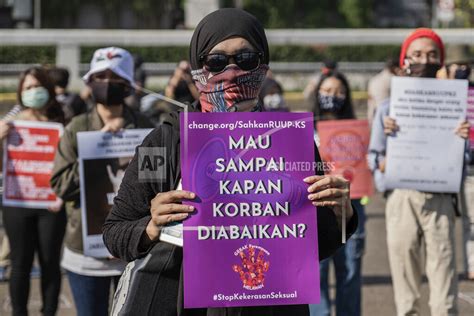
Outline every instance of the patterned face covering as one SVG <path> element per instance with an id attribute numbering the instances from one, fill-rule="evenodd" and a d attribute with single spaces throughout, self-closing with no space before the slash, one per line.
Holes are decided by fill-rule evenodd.
<path id="1" fill-rule="evenodd" d="M 200 101 L 202 112 L 226 112 L 236 104 L 244 101 L 256 99 L 260 88 L 265 78 L 268 67 L 266 64 L 262 64 L 255 69 L 250 71 L 241 70 L 237 65 L 230 64 L 221 72 L 215 74 L 204 68 L 192 71 L 193 78 L 200 93 Z"/>
<path id="2" fill-rule="evenodd" d="M 321 110 L 332 112 L 336 112 L 340 111 L 343 107 L 345 103 L 345 98 L 338 97 L 331 95 L 329 95 L 319 94 L 318 99 L 319 97 L 319 102 Z"/>

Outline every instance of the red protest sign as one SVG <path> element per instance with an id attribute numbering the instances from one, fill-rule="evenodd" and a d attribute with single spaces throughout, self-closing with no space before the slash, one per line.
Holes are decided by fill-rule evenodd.
<path id="1" fill-rule="evenodd" d="M 3 205 L 8 206 L 16 206 L 30 208 L 46 208 L 56 201 L 56 197 L 50 186 L 50 180 L 53 163 L 58 143 L 63 131 L 63 125 L 58 123 L 25 121 L 13 121 L 10 131 L 4 143 L 3 164 Z"/>
<path id="2" fill-rule="evenodd" d="M 317 122 L 317 129 L 320 140 L 319 150 L 323 161 L 333 166 L 328 173 L 334 175 L 341 175 L 351 182 L 351 198 L 360 198 L 364 196 L 369 196 L 373 194 L 373 184 L 372 175 L 367 163 L 367 154 L 370 137 L 369 125 L 367 120 L 332 120 Z"/>

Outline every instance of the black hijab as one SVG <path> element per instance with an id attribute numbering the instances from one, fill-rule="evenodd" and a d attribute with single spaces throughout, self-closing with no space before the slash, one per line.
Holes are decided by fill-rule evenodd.
<path id="1" fill-rule="evenodd" d="M 243 10 L 234 8 L 223 8 L 209 14 L 200 21 L 193 34 L 190 45 L 190 61 L 192 69 L 196 70 L 202 67 L 199 57 L 210 52 L 209 51 L 217 44 L 231 37 L 238 36 L 244 38 L 251 43 L 253 47 L 260 52 L 264 53 L 262 64 L 269 64 L 269 51 L 267 39 L 262 25 L 254 16 Z"/>

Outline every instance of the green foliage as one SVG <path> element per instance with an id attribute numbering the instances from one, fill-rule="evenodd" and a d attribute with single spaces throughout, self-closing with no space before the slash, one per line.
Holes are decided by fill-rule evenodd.
<path id="1" fill-rule="evenodd" d="M 399 53 L 399 46 L 395 45 L 385 45 L 383 46 L 316 46 L 312 47 L 290 46 L 278 46 L 270 48 L 271 56 L 271 61 L 287 61 L 310 62 L 316 62 L 328 59 L 339 61 L 381 62 L 392 56 L 397 56 Z"/>
<path id="2" fill-rule="evenodd" d="M 257 17 L 266 28 L 307 28 L 330 27 L 344 27 L 345 23 L 344 18 L 338 11 L 338 0 L 320 0 L 316 1 L 312 0 L 288 0 L 284 1 L 278 0 L 270 0 L 260 1 L 244 0 L 244 9 Z"/>
<path id="3" fill-rule="evenodd" d="M 321 61 L 325 59 L 333 59 L 337 61 L 384 61 L 390 56 L 398 56 L 399 46 L 391 46 L 317 46 L 313 47 L 305 46 L 274 46 L 270 47 L 271 57 L 271 61 L 292 62 L 314 62 Z M 179 62 L 180 60 L 188 58 L 188 51 L 187 47 L 123 47 L 133 53 L 140 54 L 146 62 Z M 81 50 L 81 63 L 89 63 L 96 47 L 83 47 Z"/>
<path id="4" fill-rule="evenodd" d="M 65 4 L 65 0 L 50 0 L 41 2 L 41 6 L 42 28 L 52 28 L 56 27 L 61 24 L 62 21 L 67 20 L 73 22 L 75 16 L 79 10 L 80 4 L 84 1 L 80 0 L 68 0 Z"/>
<path id="5" fill-rule="evenodd" d="M 270 47 L 271 57 L 271 61 L 292 62 L 315 62 L 330 58 L 337 61 L 384 61 L 390 56 L 396 56 L 400 46 L 390 45 L 383 46 L 274 46 Z M 0 64 L 5 63 L 27 63 L 54 64 L 55 60 L 55 48 L 51 46 L 41 46 L 37 47 L 29 46 L 4 46 L 0 48 Z M 145 62 L 178 62 L 184 59 L 188 59 L 188 47 L 174 47 L 122 47 L 133 53 L 140 54 L 143 58 Z M 100 47 L 94 47 L 88 46 L 81 48 L 80 59 L 81 63 L 89 63 L 95 50 Z"/>
<path id="6" fill-rule="evenodd" d="M 358 28 L 369 27 L 371 22 L 371 16 L 372 0 L 340 0 L 339 10 L 344 16 L 349 27 Z"/>
<path id="7" fill-rule="evenodd" d="M 257 17 L 266 28 L 360 28 L 373 27 L 376 18 L 373 14 L 376 0 L 242 0 L 243 8 Z M 183 9 L 185 0 L 131 0 L 127 1 L 117 0 L 98 1 L 94 0 L 49 0 L 41 1 L 42 9 L 42 28 L 75 27 L 81 8 L 90 5 L 100 6 L 105 19 L 105 25 L 112 28 L 120 26 L 119 19 L 120 13 L 124 10 L 134 15 L 138 20 L 136 27 L 149 29 L 160 28 L 166 25 L 170 25 L 168 20 L 172 18 L 173 9 Z M 474 0 L 455 0 L 456 10 L 456 19 L 449 25 L 453 27 L 474 27 Z M 219 0 L 221 7 L 233 7 L 237 1 L 230 0 Z M 427 0 L 429 7 L 435 0 Z"/>
<path id="8" fill-rule="evenodd" d="M 168 18 L 171 11 L 174 7 L 183 7 L 183 0 L 162 0 L 158 1 L 154 0 L 129 0 L 131 1 L 115 0 L 100 1 L 94 0 L 48 0 L 41 2 L 42 24 L 42 28 L 62 28 L 75 27 L 77 24 L 77 20 L 80 16 L 81 9 L 87 6 L 92 7 L 100 7 L 104 18 L 104 25 L 108 28 L 120 28 L 120 15 L 124 10 L 135 16 L 139 21 L 136 27 L 148 29 L 153 28 L 162 28 L 161 23 L 163 19 Z"/>
<path id="9" fill-rule="evenodd" d="M 284 1 L 278 0 L 262 0 L 258 1 L 250 0 L 244 0 L 244 9 L 253 14 L 261 21 L 266 28 L 331 28 L 354 27 L 368 27 L 372 26 L 371 13 L 373 10 L 373 0 L 320 0 L 316 1 L 312 0 L 288 0 Z"/>
<path id="10" fill-rule="evenodd" d="M 474 0 L 455 0 L 455 23 L 454 23 L 456 27 L 464 27 L 468 28 L 470 27 L 474 27 Z"/>
<path id="11" fill-rule="evenodd" d="M 56 51 L 54 46 L 0 46 L 0 64 L 30 63 L 35 64 L 54 64 L 56 56 Z"/>

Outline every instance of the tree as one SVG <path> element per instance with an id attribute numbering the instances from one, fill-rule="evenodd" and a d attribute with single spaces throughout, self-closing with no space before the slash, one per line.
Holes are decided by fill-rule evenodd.
<path id="1" fill-rule="evenodd" d="M 283 1 L 275 0 L 261 0 L 259 1 L 245 0 L 243 4 L 243 8 L 257 17 L 263 23 L 266 28 L 318 28 L 363 27 L 368 27 L 372 25 L 371 20 L 371 13 L 373 10 L 373 0 L 320 0 L 316 1 L 308 0 L 300 0 L 302 1 L 290 0 Z"/>

